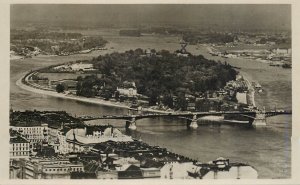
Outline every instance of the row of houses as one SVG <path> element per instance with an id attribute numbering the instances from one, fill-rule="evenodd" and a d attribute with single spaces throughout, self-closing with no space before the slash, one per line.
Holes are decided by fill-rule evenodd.
<path id="1" fill-rule="evenodd" d="M 234 58 L 241 57 L 251 59 L 256 59 L 274 61 L 291 61 L 292 51 L 292 49 L 290 48 L 284 48 L 264 49 L 247 49 L 235 50 L 233 49 L 227 50 L 224 52 L 218 51 L 217 49 L 213 48 L 209 48 L 209 53 L 213 56 L 219 56 L 225 58 Z M 237 46 L 233 46 L 231 47 L 235 47 Z"/>
<path id="2" fill-rule="evenodd" d="M 71 124 L 73 119 L 68 118 L 69 123 L 60 122 L 54 125 L 41 122 L 30 125 L 23 122 L 19 122 L 11 127 L 10 151 L 11 155 L 10 168 L 10 178 L 38 179 L 63 179 L 76 178 L 121 179 L 160 178 L 172 179 L 173 178 L 194 178 L 217 177 L 205 174 L 220 173 L 226 169 L 227 174 L 236 167 L 226 165 L 224 159 L 221 165 L 214 164 L 206 166 L 198 164 L 193 160 L 183 156 L 167 151 L 167 149 L 156 146 L 151 146 L 140 141 L 134 140 L 129 136 L 124 135 L 117 129 L 109 125 L 96 126 L 78 125 Z M 255 177 L 255 173 L 252 173 L 253 169 L 248 166 L 251 173 L 250 177 Z M 38 141 L 34 136 L 39 135 Z M 39 117 L 36 113 L 32 117 Z M 48 116 L 49 113 L 42 113 Z M 18 118 L 22 115 L 18 113 Z M 232 173 L 236 175 L 239 173 Z M 205 173 L 202 173 L 204 169 Z"/>
<path id="3" fill-rule="evenodd" d="M 134 151 L 139 154 L 151 151 L 151 146 L 140 145 L 138 148 L 139 143 L 135 142 L 128 136 L 123 135 L 119 130 L 110 126 L 90 127 L 71 129 L 57 129 L 56 133 L 54 129 L 47 127 L 47 125 L 43 124 L 43 129 L 39 126 L 24 128 L 26 127 L 12 127 L 11 131 L 23 139 L 16 140 L 15 136 L 11 135 L 11 153 L 20 153 L 20 155 L 15 156 L 12 154 L 11 159 L 23 161 L 21 168 L 14 168 L 11 164 L 11 176 L 16 177 L 17 172 L 19 177 L 19 178 L 32 179 L 67 178 L 71 178 L 72 172 L 83 173 L 85 172 L 83 163 L 72 163 L 66 159 L 51 159 L 51 156 L 46 156 L 50 158 L 39 158 L 32 155 L 33 148 L 34 143 L 39 143 L 39 140 L 34 140 L 31 136 L 37 133 L 43 137 L 41 143 L 46 143 L 47 146 L 54 146 L 51 143 L 51 137 L 56 136 L 59 142 L 57 153 L 67 155 L 70 153 L 80 153 L 93 151 L 100 155 L 101 157 L 100 146 L 108 146 L 106 142 L 122 144 L 120 146 L 127 146 L 127 153 Z M 126 178 L 145 178 L 149 177 L 156 178 L 160 177 L 160 169 L 156 168 L 140 168 L 140 162 L 132 157 L 126 157 L 119 152 L 122 148 L 115 146 L 111 148 L 110 152 L 106 151 L 106 155 L 100 159 L 109 164 L 109 167 L 103 168 L 97 173 L 99 178 L 108 178 L 108 174 L 103 172 L 105 170 L 110 172 L 109 178 L 117 178 L 121 179 Z M 114 162 L 109 163 L 112 158 Z M 132 146 L 138 147 L 135 150 Z M 109 154 L 110 158 L 106 158 Z M 18 133 L 19 130 L 22 133 Z M 29 139 L 25 139 L 26 136 Z"/>
<path id="4" fill-rule="evenodd" d="M 109 141 L 121 142 L 132 141 L 132 137 L 124 135 L 117 129 L 109 125 L 103 126 L 86 126 L 83 128 L 77 128 L 73 129 L 70 127 L 65 127 L 61 126 L 60 128 L 53 127 L 49 127 L 48 124 L 42 123 L 40 125 L 32 126 L 22 125 L 14 126 L 10 126 L 11 133 L 18 133 L 18 135 L 14 134 L 11 134 L 11 145 L 10 149 L 11 157 L 13 157 L 15 152 L 26 153 L 26 159 L 29 155 L 29 147 L 16 148 L 21 141 L 21 145 L 26 145 L 30 144 L 30 148 L 34 150 L 35 144 L 45 142 L 51 146 L 56 146 L 57 141 L 58 143 L 57 147 L 54 148 L 57 153 L 62 154 L 66 154 L 72 152 L 80 152 L 89 151 L 92 147 L 98 143 Z"/>
<path id="5" fill-rule="evenodd" d="M 84 168 L 83 164 L 79 162 L 73 163 L 67 158 L 65 157 L 53 158 L 55 157 L 47 158 L 36 157 L 32 157 L 28 159 L 23 159 L 11 161 L 11 165 L 9 166 L 14 166 L 14 168 L 11 168 L 10 172 L 10 176 L 11 178 L 28 179 L 70 179 L 71 174 L 75 172 L 84 172 Z"/>
<path id="6" fill-rule="evenodd" d="M 53 67 L 53 70 L 60 72 L 75 72 L 82 71 L 84 72 L 89 71 L 93 71 L 97 70 L 93 67 L 93 64 L 87 63 L 83 63 L 82 62 L 78 63 L 66 64 Z"/>

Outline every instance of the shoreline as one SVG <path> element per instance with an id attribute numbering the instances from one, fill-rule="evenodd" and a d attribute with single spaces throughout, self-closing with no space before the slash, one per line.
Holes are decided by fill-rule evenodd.
<path id="1" fill-rule="evenodd" d="M 267 64 L 271 65 L 273 63 L 279 62 L 283 64 L 284 63 L 285 63 L 287 62 L 283 60 L 277 61 L 268 60 L 259 58 L 249 58 L 241 56 L 238 56 L 234 57 L 228 57 L 223 59 L 231 58 L 240 59 L 238 60 L 249 59 L 254 60 L 254 61 Z M 217 50 L 212 46 L 205 46 L 208 53 L 211 54 L 208 52 L 212 52 L 213 50 Z M 224 56 L 220 56 L 218 57 L 222 57 Z"/>
<path id="2" fill-rule="evenodd" d="M 247 96 L 249 96 L 249 102 L 246 103 L 249 105 L 253 105 L 251 106 L 256 107 L 255 96 L 255 90 L 253 86 L 249 80 L 245 77 L 243 75 L 243 79 L 247 82 L 248 86 L 248 91 Z"/>
<path id="3" fill-rule="evenodd" d="M 21 88 L 28 91 L 39 94 L 41 94 L 54 97 L 61 98 L 69 99 L 83 102 L 87 103 L 91 103 L 99 105 L 109 106 L 114 107 L 126 109 L 130 109 L 130 107 L 124 104 L 120 103 L 115 103 L 110 101 L 102 100 L 98 98 L 88 98 L 80 96 L 70 95 L 65 94 L 61 93 L 58 93 L 54 91 L 45 90 L 37 88 L 32 87 L 23 83 L 22 80 L 23 80 L 25 76 L 22 76 L 21 78 L 16 81 L 16 85 Z M 164 113 L 166 114 L 171 112 L 169 111 L 157 110 L 149 108 L 142 108 L 142 110 L 140 111 L 159 113 Z"/>
<path id="4" fill-rule="evenodd" d="M 36 87 L 33 87 L 24 83 L 23 82 L 24 79 L 27 83 L 31 84 L 28 80 L 29 76 L 33 74 L 34 74 L 35 71 L 30 72 L 32 73 L 27 73 L 27 75 L 23 76 L 19 79 L 16 81 L 16 85 L 21 88 L 28 91 L 35 93 L 54 97 L 68 99 L 82 102 L 113 107 L 115 107 L 125 109 L 132 109 L 127 105 L 123 103 L 117 102 L 108 101 L 97 98 L 88 98 L 86 97 L 67 94 L 62 93 L 58 93 L 55 91 L 48 90 L 44 89 L 41 89 L 44 87 L 37 87 L 40 85 L 32 84 L 32 85 Z M 243 76 L 244 80 L 248 82 L 248 88 L 250 91 L 248 92 L 250 97 L 250 102 L 247 104 L 255 106 L 255 90 L 254 90 L 252 85 L 249 81 L 248 79 Z M 141 111 L 149 112 L 166 114 L 171 113 L 176 111 L 170 111 L 158 110 L 150 108 L 142 108 Z"/>
<path id="5" fill-rule="evenodd" d="M 247 96 L 249 99 L 247 98 L 247 104 L 256 107 L 257 105 L 257 103 L 255 101 L 255 96 L 256 92 L 255 89 L 252 84 L 251 81 L 253 81 L 252 77 L 246 72 L 245 71 L 237 70 L 241 75 L 246 82 L 247 82 L 248 90 Z M 213 51 L 214 47 L 210 46 L 204 46 L 206 50 L 207 54 L 208 53 L 212 51 Z M 256 62 L 268 64 L 272 63 L 270 62 L 272 61 L 257 60 L 253 60 Z M 237 57 L 235 59 L 240 60 L 247 59 L 242 57 Z M 220 55 L 219 57 L 221 57 Z"/>
<path id="6" fill-rule="evenodd" d="M 123 103 L 117 102 L 107 101 L 102 99 L 96 98 L 88 98 L 80 96 L 64 94 L 65 93 L 57 93 L 56 91 L 52 91 L 44 89 L 42 88 L 44 87 L 33 87 L 36 85 L 31 86 L 24 83 L 23 83 L 22 79 L 23 79 L 29 83 L 27 80 L 29 79 L 25 77 L 32 74 L 36 71 L 33 71 L 29 74 L 30 71 L 27 71 L 27 75 L 23 76 L 19 79 L 16 81 L 16 85 L 25 90 L 39 94 L 47 95 L 49 96 L 68 99 L 100 105 L 108 106 L 126 109 L 130 109 L 130 106 L 127 105 Z M 248 74 L 244 75 L 243 73 L 243 77 L 248 83 L 248 89 L 252 89 L 248 92 L 250 103 L 249 101 L 248 105 L 256 105 L 255 98 L 255 91 L 248 77 L 244 77 L 249 75 Z M 167 114 L 176 111 L 170 111 L 160 110 L 149 108 L 142 108 L 141 112 L 142 111 L 149 112 L 162 113 Z M 54 55 L 41 55 L 37 56 L 34 57 L 38 58 L 45 58 L 53 56 Z M 91 53 L 96 52 L 98 51 L 96 50 L 92 51 L 91 52 Z M 206 46 L 206 49 L 210 48 Z M 58 55 L 54 57 L 60 57 Z M 79 54 L 74 54 L 74 55 L 78 55 Z M 23 60 L 21 59 L 16 59 L 19 60 Z M 257 61 L 255 62 L 259 62 L 261 61 Z M 242 71 L 237 70 L 240 72 Z M 251 75 L 250 78 L 251 80 Z"/>

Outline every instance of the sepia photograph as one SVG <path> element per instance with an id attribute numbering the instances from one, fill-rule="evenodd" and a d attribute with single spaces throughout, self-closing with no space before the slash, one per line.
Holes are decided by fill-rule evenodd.
<path id="1" fill-rule="evenodd" d="M 292 11 L 291 4 L 31 4 L 10 4 L 9 47 L 10 54 L 9 71 L 9 115 L 9 150 L 9 179 L 113 179 L 118 180 L 131 179 L 194 179 L 200 182 L 209 179 L 292 179 L 292 174 L 292 67 Z"/>

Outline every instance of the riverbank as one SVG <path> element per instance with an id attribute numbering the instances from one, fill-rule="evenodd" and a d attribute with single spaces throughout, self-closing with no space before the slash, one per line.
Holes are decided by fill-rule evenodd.
<path id="1" fill-rule="evenodd" d="M 248 88 L 247 96 L 248 96 L 247 100 L 247 104 L 251 106 L 256 107 L 255 98 L 255 90 L 253 86 L 250 82 L 246 77 L 244 77 L 242 78 L 246 81 Z"/>
<path id="2" fill-rule="evenodd" d="M 38 70 L 34 70 L 29 72 L 23 77 L 17 80 L 17 85 L 22 88 L 32 92 L 56 97 L 70 99 L 78 101 L 80 101 L 88 103 L 93 103 L 107 106 L 111 106 L 121 108 L 130 109 L 131 105 L 128 103 L 123 103 L 114 101 L 106 100 L 105 100 L 100 97 L 89 98 L 81 96 L 78 96 L 68 92 L 68 91 L 60 93 L 58 93 L 53 89 L 43 85 L 40 85 L 30 80 L 32 76 L 35 76 L 38 72 Z M 246 82 L 248 88 L 247 99 L 247 103 L 250 107 L 251 106 L 255 107 L 255 103 L 254 96 L 255 91 L 254 88 L 247 78 L 245 77 L 244 79 Z M 164 114 L 175 112 L 175 110 L 169 109 L 168 111 L 164 109 L 159 109 L 158 107 L 152 106 L 154 107 L 147 108 L 141 107 L 143 108 L 138 110 L 142 111 L 151 112 L 162 113 L 166 113 Z M 182 112 L 187 112 L 185 111 L 179 111 Z"/>
<path id="3" fill-rule="evenodd" d="M 208 45 L 203 45 L 205 46 L 208 53 L 213 56 L 217 56 L 221 57 L 225 59 L 233 58 L 242 60 L 245 59 L 251 59 L 256 61 L 259 62 L 267 64 L 271 66 L 281 66 L 281 68 L 284 64 L 291 63 L 284 60 L 278 60 L 264 59 L 260 57 L 250 56 L 242 56 L 234 54 L 224 54 L 224 51 L 220 51 L 220 50 L 215 48 L 214 46 Z M 247 52 L 249 50 L 238 50 L 238 52 L 243 53 L 243 52 Z M 228 48 L 228 51 L 231 51 L 231 48 Z M 252 50 L 251 48 L 250 50 Z"/>
<path id="4" fill-rule="evenodd" d="M 85 97 L 68 94 L 58 93 L 54 91 L 46 90 L 39 88 L 36 87 L 32 87 L 24 83 L 23 84 L 23 80 L 28 81 L 28 76 L 29 76 L 28 74 L 25 78 L 23 77 L 16 81 L 16 85 L 21 88 L 28 91 L 35 93 L 61 98 L 69 99 L 83 102 L 87 103 L 91 103 L 95 104 L 108 106 L 122 108 L 126 109 L 130 109 L 130 106 L 117 102 L 113 102 L 104 100 L 97 98 L 87 98 Z M 163 113 L 166 114 L 171 112 L 169 111 L 157 110 L 149 108 L 144 108 L 140 111 L 159 113 Z"/>

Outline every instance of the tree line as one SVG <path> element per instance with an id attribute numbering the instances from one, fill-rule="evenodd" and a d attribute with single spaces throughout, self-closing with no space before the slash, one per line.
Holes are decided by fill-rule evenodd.
<path id="1" fill-rule="evenodd" d="M 137 48 L 139 49 L 127 51 L 123 53 L 116 52 L 111 54 L 102 55 L 92 59 L 94 66 L 102 75 L 101 77 L 93 76 L 78 79 L 77 95 L 91 97 L 96 95 L 98 93 L 104 93 L 109 98 L 113 95 L 117 87 L 121 85 L 124 81 L 134 81 L 136 85 L 138 93 L 149 97 L 149 105 L 155 105 L 159 102 L 163 102 L 171 107 L 172 97 L 176 96 L 178 101 L 185 105 L 185 96 L 190 95 L 198 97 L 208 91 L 213 91 L 224 87 L 229 80 L 234 80 L 237 74 L 233 67 L 226 63 L 225 64 L 204 58 L 202 55 L 185 57 L 179 57 L 172 53 L 166 50 L 159 51 L 151 50 L 156 54 L 149 56 L 145 56 L 143 49 Z"/>
<path id="2" fill-rule="evenodd" d="M 104 47 L 107 42 L 100 36 L 84 36 L 79 33 L 71 33 L 51 32 L 36 30 L 31 31 L 21 30 L 11 30 L 11 45 L 12 43 L 11 49 L 17 53 L 22 53 L 24 47 L 38 47 L 42 51 L 48 54 L 74 53 L 78 52 L 78 51 L 90 49 L 98 47 Z"/>

